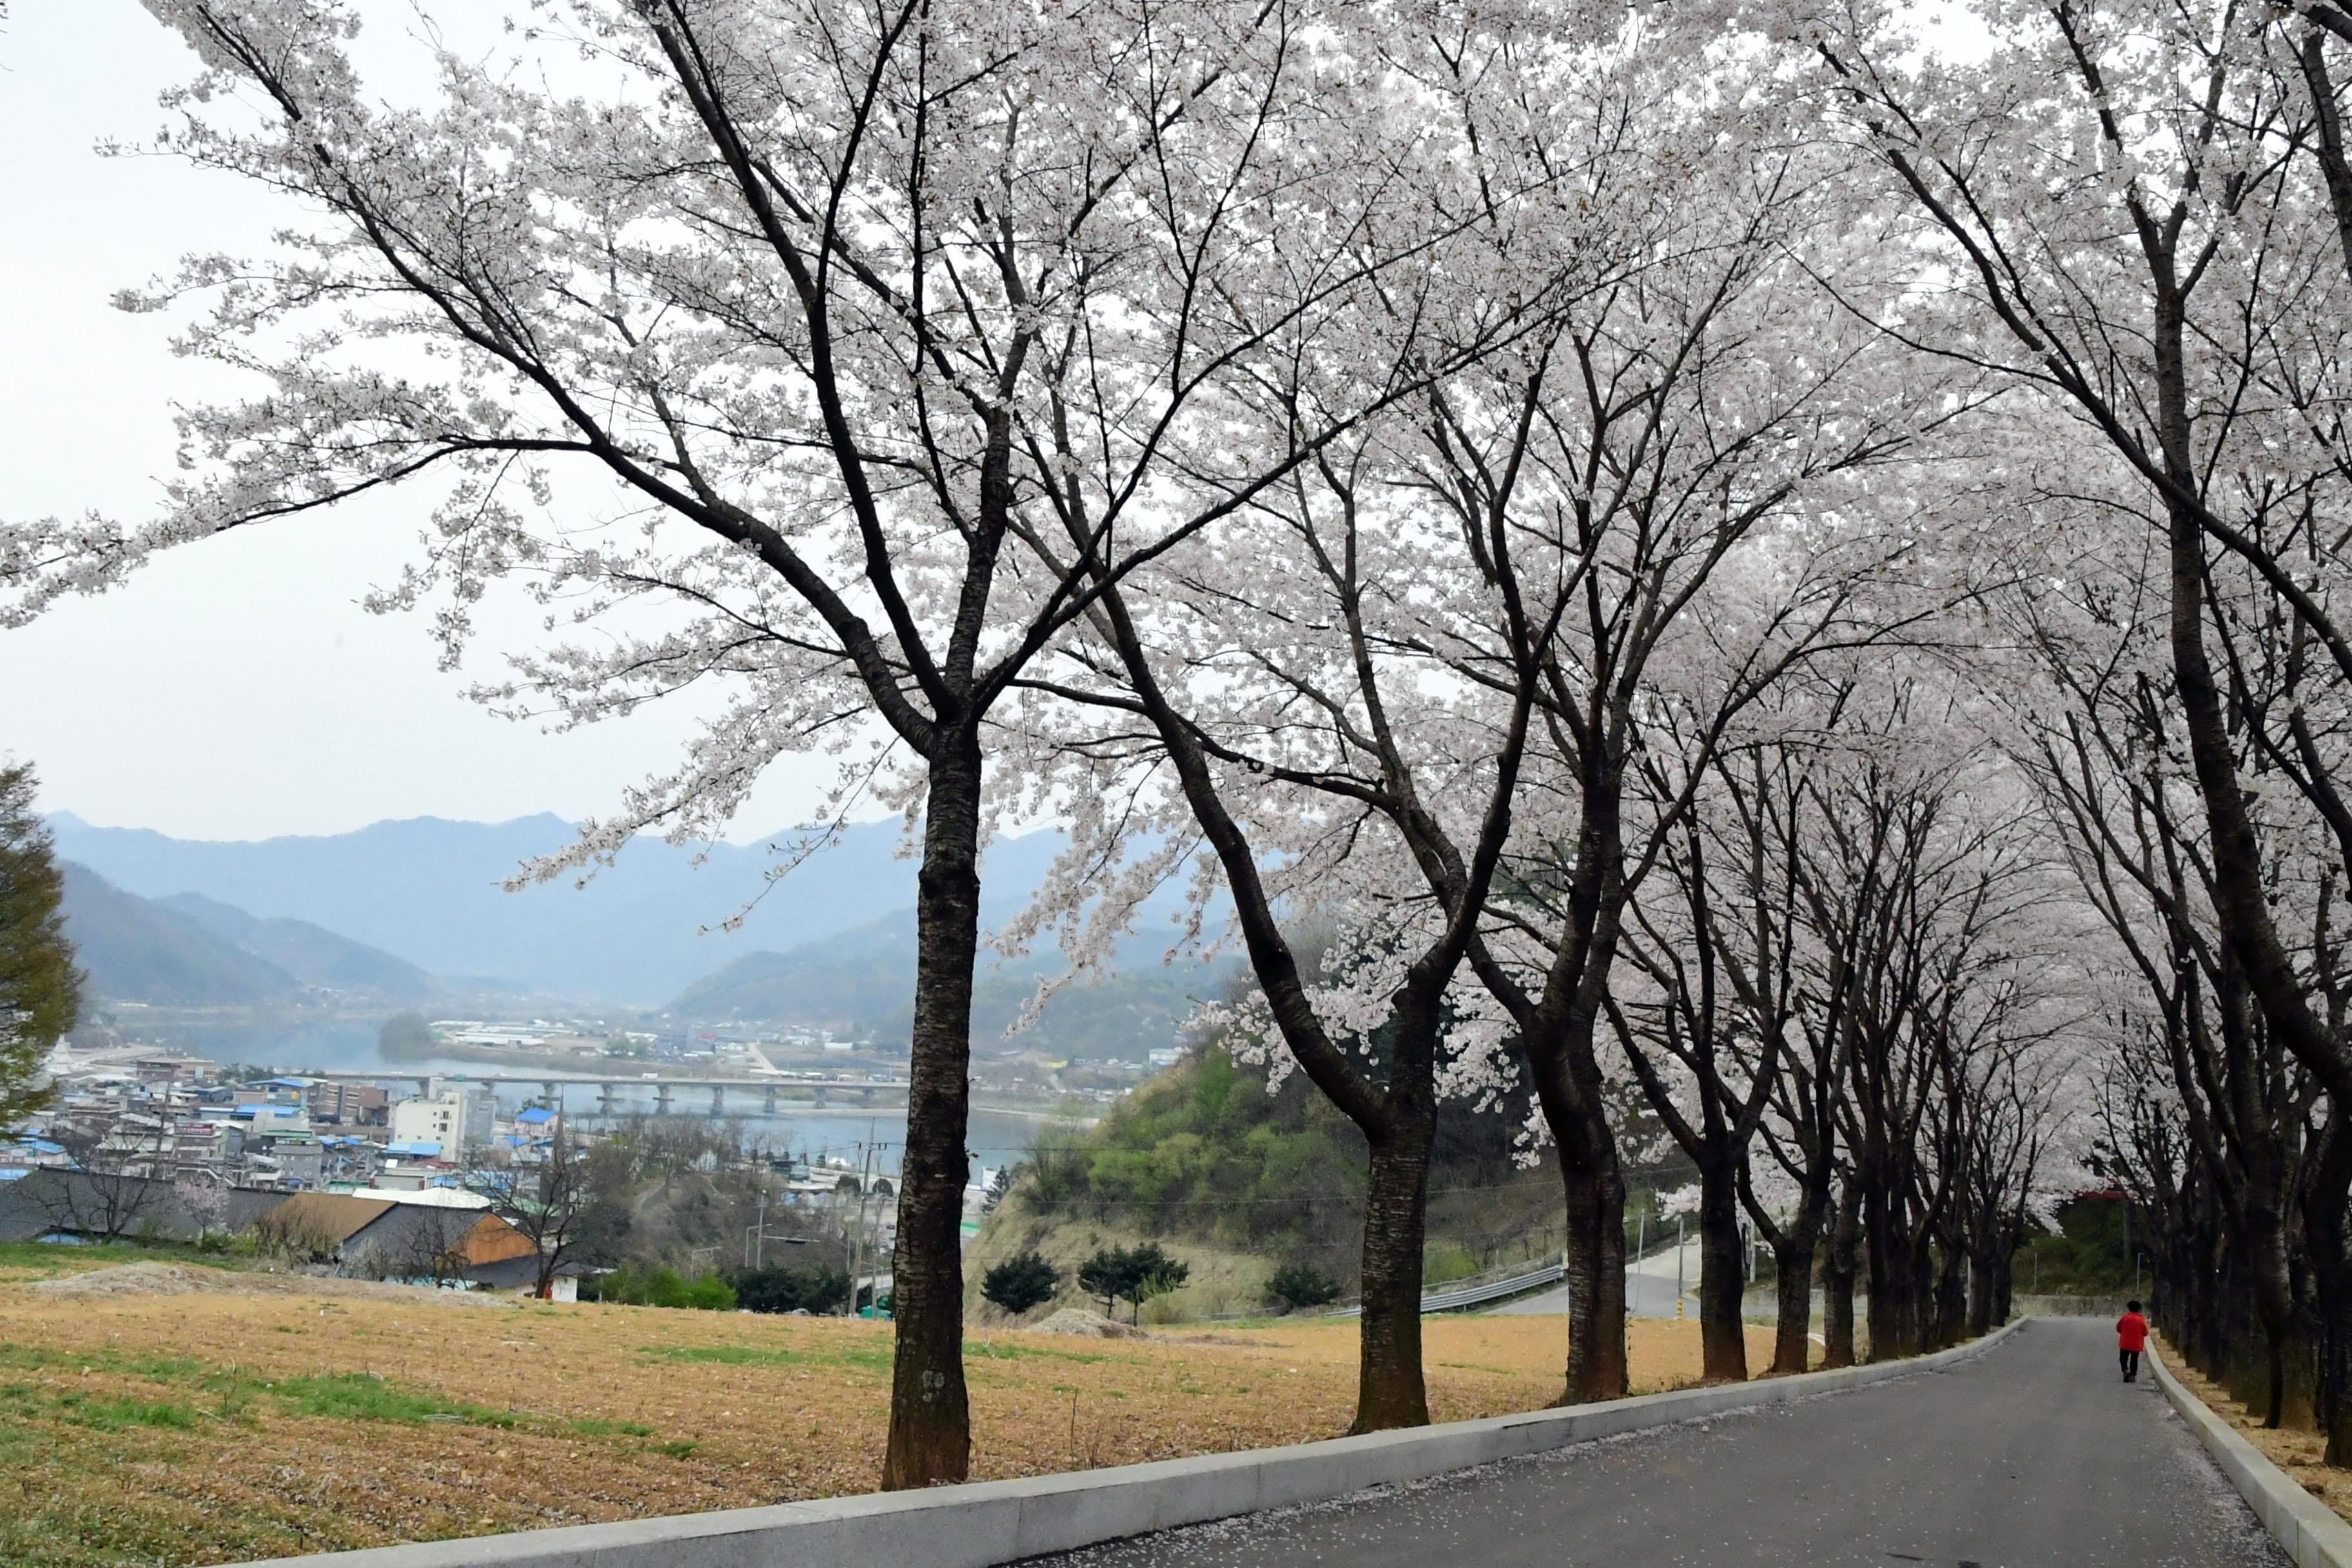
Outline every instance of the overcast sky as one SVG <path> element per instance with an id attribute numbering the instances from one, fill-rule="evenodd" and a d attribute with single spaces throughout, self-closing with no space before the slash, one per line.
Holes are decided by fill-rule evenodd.
<path id="1" fill-rule="evenodd" d="M 440 673 L 420 619 L 368 616 L 356 601 L 394 574 L 421 526 L 416 506 L 391 504 L 181 548 L 109 595 L 63 605 L 33 628 L 0 632 L 0 751 L 37 764 L 44 808 L 184 837 L 230 839 L 338 832 L 384 818 L 425 815 L 495 820 L 550 809 L 572 819 L 611 809 L 622 786 L 672 762 L 692 716 L 681 708 L 562 737 L 493 718 L 459 695 L 466 677 Z M 151 513 L 173 461 L 173 402 L 228 390 L 224 374 L 172 356 L 167 320 L 115 312 L 110 294 L 168 270 L 188 250 L 259 251 L 286 210 L 236 181 L 158 159 L 103 159 L 93 149 L 102 137 L 147 143 L 164 121 L 156 94 L 190 74 L 194 58 L 133 0 L 15 0 L 0 41 L 0 511 L 12 516 L 100 511 L 132 519 Z M 804 770 L 772 780 L 739 834 L 751 839 L 805 816 L 822 774 Z M 497 623 L 469 668 L 494 675 Z M 408 6 L 385 0 L 378 26 L 404 26 Z M 518 611 L 503 620 L 506 640 L 522 639 L 530 621 Z"/>

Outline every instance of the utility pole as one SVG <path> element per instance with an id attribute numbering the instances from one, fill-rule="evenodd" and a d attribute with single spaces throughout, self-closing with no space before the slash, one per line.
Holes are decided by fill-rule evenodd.
<path id="1" fill-rule="evenodd" d="M 1684 1291 L 1685 1288 L 1685 1220 L 1678 1215 L 1676 1228 L 1676 1275 L 1677 1288 L 1675 1300 L 1675 1318 L 1679 1321 L 1685 1317 Z"/>
<path id="2" fill-rule="evenodd" d="M 747 1234 L 746 1249 L 746 1267 L 754 1270 L 761 1268 L 763 1256 L 764 1230 L 764 1212 L 768 1196 L 763 1177 L 759 1191 L 759 1199 L 755 1226 Z"/>
<path id="3" fill-rule="evenodd" d="M 859 1186 L 850 1271 L 850 1288 L 845 1316 L 856 1316 L 865 1240 L 866 1196 L 871 1185 L 875 1123 L 869 1121 L 868 1138 L 863 1146 L 863 1165 Z"/>

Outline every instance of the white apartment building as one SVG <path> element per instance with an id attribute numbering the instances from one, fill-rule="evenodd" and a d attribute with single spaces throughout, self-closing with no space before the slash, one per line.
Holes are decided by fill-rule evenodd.
<path id="1" fill-rule="evenodd" d="M 467 1084 L 436 1082 L 433 1097 L 404 1100 L 392 1105 L 389 1128 L 392 1143 L 434 1142 L 442 1145 L 445 1153 L 453 1155 L 460 1151 L 489 1141 L 495 1108 L 491 1094 L 483 1087 Z"/>

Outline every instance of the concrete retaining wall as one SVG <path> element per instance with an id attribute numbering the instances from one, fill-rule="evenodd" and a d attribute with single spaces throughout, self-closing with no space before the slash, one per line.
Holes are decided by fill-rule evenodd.
<path id="1" fill-rule="evenodd" d="M 1447 1471 L 1734 1410 L 1766 1406 L 1907 1375 L 1980 1353 L 2018 1327 L 2013 1323 L 1979 1342 L 1912 1360 L 1293 1446 L 1044 1477 L 275 1560 L 278 1567 L 358 1568 L 982 1568 L 1148 1532 L 1429 1478 Z"/>
<path id="2" fill-rule="evenodd" d="M 2084 1317 L 2112 1319 L 2120 1317 L 2126 1309 L 2126 1299 L 2120 1296 L 2105 1297 L 2020 1294 L 2012 1296 L 2012 1310 L 2017 1316 Z"/>
<path id="3" fill-rule="evenodd" d="M 2151 1348 L 2144 1356 L 2163 1392 L 2265 1527 L 2299 1568 L 2352 1568 L 2352 1527 L 2305 1489 L 2179 1382 Z"/>

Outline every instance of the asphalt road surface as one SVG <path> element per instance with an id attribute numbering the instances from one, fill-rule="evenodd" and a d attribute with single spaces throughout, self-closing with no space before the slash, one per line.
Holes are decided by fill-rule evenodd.
<path id="1" fill-rule="evenodd" d="M 1067 1568 L 1287 1568 L 1312 1563 L 1363 1568 L 1626 1568 L 1935 1564 L 1947 1568 L 2283 1568 L 2288 1563 L 2149 1380 L 2121 1384 L 2106 1323 L 2036 1320 L 1986 1353 L 1950 1367 L 1759 1412 L 1735 1414 L 1454 1473 L 1427 1482 L 1149 1536 L 1041 1561 Z"/>
<path id="2" fill-rule="evenodd" d="M 1678 1285 L 1685 1299 L 1686 1315 L 1696 1319 L 1698 1310 L 1696 1291 L 1700 1274 L 1699 1240 L 1696 1235 L 1685 1238 L 1679 1274 L 1675 1248 L 1670 1245 L 1629 1261 L 1625 1275 L 1627 1312 L 1633 1317 L 1673 1318 L 1675 1314 Z M 1570 1310 L 1570 1291 L 1565 1283 L 1544 1291 L 1517 1299 L 1493 1310 L 1503 1314 L 1567 1314 Z"/>

